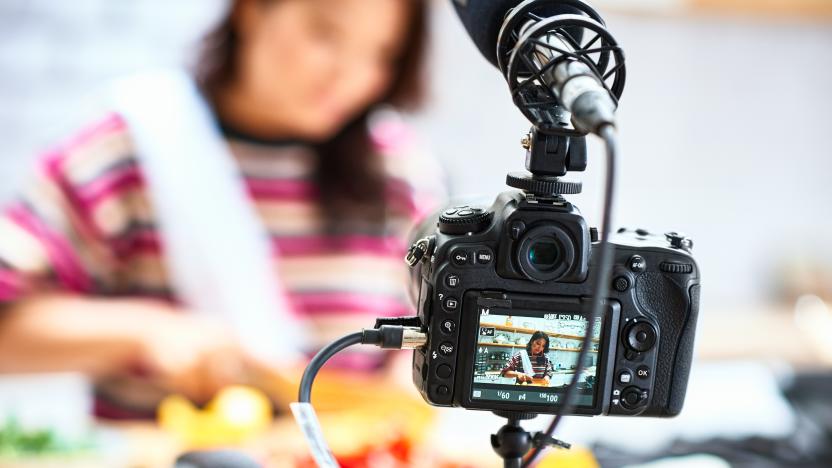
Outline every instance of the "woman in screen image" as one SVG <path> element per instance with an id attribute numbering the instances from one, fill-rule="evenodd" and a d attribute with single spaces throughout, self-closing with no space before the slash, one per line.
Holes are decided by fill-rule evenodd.
<path id="1" fill-rule="evenodd" d="M 528 342 L 525 349 L 517 352 L 511 357 L 501 371 L 501 376 L 510 378 L 514 377 L 517 383 L 522 384 L 524 383 L 548 386 L 551 377 L 554 371 L 553 366 L 547 355 L 550 341 L 548 334 L 538 330 L 533 333 Z"/>
<path id="2" fill-rule="evenodd" d="M 109 107 L 82 130 L 45 153 L 30 184 L 0 214 L 0 372 L 84 372 L 96 382 L 97 413 L 112 417 L 150 416 L 164 394 L 179 393 L 201 403 L 228 384 L 272 381 L 300 371 L 310 355 L 334 338 L 370 325 L 374 317 L 410 315 L 403 258 L 408 229 L 442 197 L 435 166 L 412 149 L 413 138 L 391 108 L 413 109 L 420 103 L 426 2 L 407 0 L 236 0 L 206 40 L 193 72 L 127 80 Z M 333 361 L 333 365 L 370 376 L 387 372 L 385 354 L 355 352 Z M 163 131 L 191 126 L 195 131 L 165 136 Z"/>

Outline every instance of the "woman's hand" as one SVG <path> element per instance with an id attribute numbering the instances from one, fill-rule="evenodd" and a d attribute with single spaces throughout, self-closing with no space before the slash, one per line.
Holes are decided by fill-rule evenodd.
<path id="1" fill-rule="evenodd" d="M 523 373 L 518 373 L 518 380 L 522 383 L 533 383 L 533 376 L 529 374 Z"/>
<path id="2" fill-rule="evenodd" d="M 148 324 L 141 335 L 138 356 L 140 364 L 149 370 L 158 383 L 169 391 L 180 393 L 197 402 L 207 401 L 223 387 L 234 384 L 245 384 L 265 390 L 281 407 L 296 399 L 298 386 L 305 362 L 283 360 L 279 362 L 267 361 L 247 351 L 228 326 L 218 321 L 178 311 L 161 309 Z"/>
<path id="3" fill-rule="evenodd" d="M 168 391 L 180 393 L 197 403 L 207 401 L 221 388 L 233 384 L 245 383 L 247 376 L 247 355 L 229 328 L 215 321 L 170 309 L 161 304 L 152 309 L 147 310 L 136 335 L 137 353 L 136 358 L 140 366 L 149 372 L 151 378 Z"/>
<path id="4" fill-rule="evenodd" d="M 270 391 L 273 385 L 281 389 L 272 395 L 290 402 L 296 395 L 298 378 L 291 378 L 293 370 L 299 377 L 302 365 L 283 362 L 265 363 L 246 352 L 229 327 L 160 301 L 136 298 L 93 298 L 62 294 L 43 294 L 20 302 L 4 310 L 0 322 L 0 372 L 82 372 L 97 380 L 122 374 L 137 365 L 150 374 L 149 378 L 166 391 L 180 393 L 197 402 L 207 401 L 222 387 L 232 384 L 252 384 Z"/>

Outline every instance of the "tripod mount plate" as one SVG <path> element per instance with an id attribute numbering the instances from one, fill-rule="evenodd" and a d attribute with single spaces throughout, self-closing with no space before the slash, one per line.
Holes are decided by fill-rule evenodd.
<path id="1" fill-rule="evenodd" d="M 528 173 L 518 172 L 511 172 L 506 177 L 506 184 L 511 187 L 516 188 L 535 195 L 542 196 L 572 195 L 581 193 L 582 187 L 582 182 L 563 181 L 556 177 L 536 176 Z"/>

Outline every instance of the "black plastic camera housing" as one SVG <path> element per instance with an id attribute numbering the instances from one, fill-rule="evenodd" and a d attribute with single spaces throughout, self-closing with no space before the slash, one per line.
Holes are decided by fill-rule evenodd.
<path id="1" fill-rule="evenodd" d="M 590 326 L 586 319 L 595 287 L 590 278 L 599 244 L 576 207 L 562 198 L 537 199 L 517 190 L 501 193 L 491 207 L 459 206 L 447 208 L 417 231 L 407 260 L 412 268 L 411 294 L 418 307 L 418 315 L 428 333 L 428 346 L 414 352 L 413 381 L 427 402 L 433 405 L 485 410 L 536 413 L 556 413 L 569 377 L 569 366 L 554 365 L 545 387 L 511 384 L 496 366 L 524 348 L 525 337 L 532 332 L 521 325 L 506 327 L 507 322 L 551 324 L 546 347 L 565 361 L 578 354 L 580 337 L 558 329 L 567 326 L 594 330 L 593 349 L 589 351 L 573 414 L 595 415 L 674 416 L 682 410 L 691 364 L 699 296 L 699 270 L 691 255 L 692 241 L 674 233 L 656 235 L 643 230 L 621 230 L 610 239 L 615 246 L 612 280 L 601 322 Z M 490 325 L 495 320 L 504 325 Z"/>

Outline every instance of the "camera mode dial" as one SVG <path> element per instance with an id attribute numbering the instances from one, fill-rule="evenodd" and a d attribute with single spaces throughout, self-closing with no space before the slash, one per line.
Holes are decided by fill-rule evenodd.
<path id="1" fill-rule="evenodd" d="M 482 231 L 490 225 L 493 213 L 479 207 L 472 207 L 465 205 L 445 209 L 439 217 L 438 224 L 438 228 L 443 234 L 456 235 Z"/>

